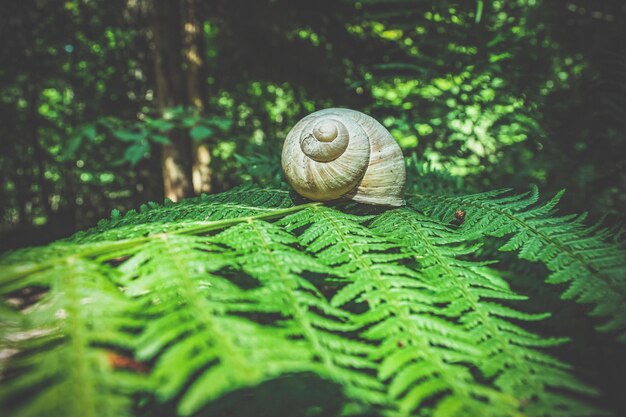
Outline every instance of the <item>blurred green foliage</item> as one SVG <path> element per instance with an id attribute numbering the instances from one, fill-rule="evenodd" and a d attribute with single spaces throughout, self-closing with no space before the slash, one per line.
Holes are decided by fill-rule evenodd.
<path id="1" fill-rule="evenodd" d="M 98 118 L 95 123 L 87 123 L 75 129 L 73 135 L 64 151 L 64 157 L 68 159 L 76 158 L 83 146 L 88 146 L 87 142 L 95 143 L 99 147 L 110 145 L 110 143 L 103 143 L 103 140 L 112 139 L 123 143 L 123 154 L 117 155 L 113 164 L 118 165 L 129 164 L 133 168 L 143 159 L 149 159 L 154 152 L 158 153 L 158 146 L 171 143 L 169 139 L 165 134 L 175 129 L 185 130 L 193 140 L 198 141 L 214 140 L 230 128 L 231 120 L 221 117 L 203 117 L 195 109 L 186 109 L 182 107 L 169 108 L 162 116 L 151 117 L 147 114 L 141 114 L 140 120 L 126 120 L 112 116 Z M 98 133 L 99 128 L 103 133 Z"/>
<path id="2" fill-rule="evenodd" d="M 626 80 L 625 11 L 622 2 L 519 0 L 515 1 L 329 0 L 218 0 L 202 3 L 198 13 L 203 23 L 206 101 L 204 112 L 177 106 L 160 115 L 155 106 L 154 34 L 150 32 L 151 1 L 73 0 L 62 2 L 26 1 L 0 3 L 0 36 L 4 40 L 0 56 L 0 135 L 2 139 L 0 203 L 4 248 L 15 246 L 37 226 L 35 234 L 45 241 L 90 225 L 109 212 L 163 199 L 159 151 L 171 129 L 180 129 L 211 150 L 212 191 L 223 191 L 243 182 L 274 184 L 282 182 L 279 159 L 282 141 L 293 124 L 309 112 L 328 106 L 350 107 L 373 115 L 391 131 L 409 159 L 411 187 L 432 187 L 417 178 L 426 166 L 454 179 L 441 183 L 468 190 L 504 187 L 523 189 L 534 183 L 548 191 L 568 188 L 564 203 L 572 211 L 590 210 L 594 218 L 605 215 L 616 222 L 624 220 L 626 172 L 625 107 Z"/>
<path id="3" fill-rule="evenodd" d="M 0 250 L 47 242 L 89 226 L 113 212 L 114 222 L 132 207 L 147 215 L 163 198 L 161 149 L 177 131 L 210 149 L 211 191 L 217 193 L 247 182 L 273 187 L 284 182 L 280 166 L 280 148 L 289 129 L 305 114 L 326 107 L 348 107 L 370 114 L 386 126 L 403 148 L 408 166 L 407 188 L 410 193 L 451 195 L 498 188 L 513 188 L 521 192 L 536 184 L 548 195 L 568 189 L 560 205 L 564 212 L 590 212 L 590 220 L 606 217 L 616 241 L 623 241 L 626 205 L 626 9 L 623 0 L 483 0 L 456 2 L 449 0 L 216 0 L 197 2 L 203 45 L 199 53 L 204 63 L 200 88 L 205 107 L 170 106 L 163 112 L 159 105 L 153 20 L 155 0 L 0 1 L 0 176 Z M 623 408 L 623 350 L 592 331 L 593 321 L 571 320 L 582 315 L 559 310 L 552 321 L 535 325 L 538 334 L 576 335 L 576 340 L 558 352 L 607 395 L 608 408 Z M 538 284 L 542 268 L 512 261 L 487 241 L 476 255 L 499 260 L 503 275 L 530 297 L 538 313 L 557 303 L 560 292 Z M 581 307 L 573 304 L 566 307 L 578 311 Z M 451 227 L 463 222 L 455 217 Z"/>

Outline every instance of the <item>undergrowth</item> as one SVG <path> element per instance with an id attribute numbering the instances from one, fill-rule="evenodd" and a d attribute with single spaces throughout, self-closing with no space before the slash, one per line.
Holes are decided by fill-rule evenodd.
<path id="1" fill-rule="evenodd" d="M 556 356 L 566 337 L 535 332 L 536 324 L 548 319 L 554 305 L 539 313 L 525 307 L 529 295 L 513 290 L 506 269 L 479 255 L 488 239 L 495 238 L 499 249 L 546 266 L 545 283 L 561 292 L 561 296 L 586 306 L 599 331 L 626 342 L 626 256 L 623 245 L 611 241 L 610 231 L 584 224 L 584 216 L 560 216 L 555 209 L 560 195 L 542 203 L 536 190 L 518 195 L 501 191 L 469 195 L 412 195 L 404 208 L 382 209 L 347 203 L 322 204 L 300 201 L 285 190 L 243 187 L 221 194 L 161 206 L 152 204 L 99 223 L 95 228 L 47 246 L 16 251 L 0 257 L 0 399 L 4 416 L 74 416 L 243 415 L 249 404 L 262 404 L 252 415 L 271 415 L 279 410 L 286 415 L 501 416 L 597 416 L 609 413 L 602 406 L 598 389 L 579 379 L 570 365 Z M 326 396 L 302 407 L 288 396 L 305 392 L 307 381 Z M 268 395 L 268 385 L 285 380 L 284 395 Z"/>

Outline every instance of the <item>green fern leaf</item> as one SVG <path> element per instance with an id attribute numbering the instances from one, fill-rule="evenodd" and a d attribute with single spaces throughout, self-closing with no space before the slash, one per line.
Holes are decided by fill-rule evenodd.
<path id="1" fill-rule="evenodd" d="M 458 321 L 472 337 L 480 355 L 484 355 L 482 361 L 476 363 L 486 377 L 493 378 L 496 386 L 520 400 L 524 412 L 533 415 L 565 416 L 586 415 L 586 408 L 580 415 L 581 403 L 574 398 L 581 394 L 595 394 L 593 390 L 577 381 L 565 371 L 568 366 L 535 350 L 539 348 L 561 344 L 561 339 L 541 338 L 522 329 L 509 320 L 533 321 L 545 318 L 547 314 L 527 314 L 503 305 L 507 300 L 525 298 L 511 291 L 505 281 L 479 263 L 474 263 L 460 259 L 467 253 L 466 245 L 473 243 L 463 235 L 410 209 L 396 209 L 380 216 L 372 223 L 372 229 L 380 235 L 394 240 L 413 255 L 422 273 L 419 278 L 431 284 L 431 290 L 435 293 L 441 314 Z M 553 408 L 554 395 L 544 397 L 548 391 L 570 389 L 574 395 L 559 397 L 559 408 Z M 533 408 L 533 414 L 527 412 L 528 408 Z"/>
<path id="2" fill-rule="evenodd" d="M 137 410 L 152 404 L 170 405 L 178 415 L 202 414 L 209 406 L 237 391 L 254 389 L 271 380 L 308 374 L 333 382 L 341 390 L 346 412 L 430 416 L 596 416 L 602 413 L 584 401 L 596 391 L 573 378 L 569 367 L 544 351 L 563 342 L 562 338 L 540 337 L 525 328 L 525 322 L 543 320 L 547 315 L 522 312 L 525 297 L 512 291 L 506 281 L 487 262 L 474 259 L 487 235 L 507 238 L 503 249 L 518 251 L 521 257 L 545 263 L 552 272 L 547 282 L 569 284 L 564 296 L 596 304 L 594 314 L 609 317 L 609 327 L 624 331 L 621 300 L 615 296 L 621 287 L 622 248 L 604 242 L 608 232 L 598 227 L 586 227 L 582 216 L 555 217 L 557 198 L 541 206 L 536 192 L 519 197 L 496 192 L 457 197 L 424 197 L 409 201 L 412 207 L 384 211 L 337 203 L 333 208 L 316 203 L 294 205 L 289 192 L 243 187 L 229 192 L 162 206 L 147 204 L 139 212 L 119 213 L 90 230 L 45 247 L 22 250 L 0 257 L 0 352 L 10 360 L 0 360 L 0 404 L 10 416 L 137 415 Z M 458 209 L 468 211 L 461 227 L 449 225 Z"/>
<path id="3" fill-rule="evenodd" d="M 607 231 L 598 230 L 598 226 L 588 226 L 584 224 L 584 216 L 556 216 L 554 209 L 562 194 L 558 194 L 547 203 L 537 204 L 538 192 L 534 188 L 529 194 L 510 197 L 498 192 L 459 196 L 420 196 L 410 200 L 410 205 L 443 222 L 452 222 L 456 210 L 466 210 L 465 221 L 459 230 L 466 236 L 484 236 L 507 237 L 507 241 L 501 246 L 501 250 L 517 250 L 520 258 L 545 264 L 551 272 L 545 282 L 553 284 L 568 284 L 563 293 L 563 298 L 594 305 L 591 315 L 603 317 L 607 320 L 598 327 L 601 331 L 615 331 L 621 341 L 626 342 L 626 282 L 623 278 L 626 273 L 626 251 L 618 244 L 607 242 Z"/>
<path id="4" fill-rule="evenodd" d="M 237 315 L 242 312 L 268 310 L 263 306 L 255 307 L 261 299 L 256 300 L 230 282 L 213 274 L 228 263 L 230 258 L 202 237 L 190 236 L 164 236 L 141 246 L 121 267 L 128 294 L 138 299 L 134 309 L 138 321 L 144 324 L 135 346 L 137 359 L 145 361 L 156 361 L 152 374 L 155 392 L 161 400 L 170 400 L 184 391 L 178 408 L 181 415 L 189 415 L 210 401 L 227 392 L 254 385 L 282 373 L 303 371 L 311 354 L 303 344 L 289 339 L 287 332 L 250 321 Z M 197 378 L 187 389 L 186 384 L 199 372 Z"/>
<path id="5" fill-rule="evenodd" d="M 263 296 L 274 301 L 276 313 L 281 315 L 280 326 L 286 329 L 290 335 L 306 341 L 314 355 L 315 361 L 312 366 L 319 374 L 344 386 L 347 394 L 372 404 L 383 404 L 387 401 L 382 391 L 382 385 L 374 378 L 367 374 L 373 365 L 366 357 L 372 348 L 364 344 L 332 332 L 337 330 L 348 331 L 354 329 L 347 321 L 349 314 L 331 306 L 315 286 L 301 275 L 305 272 L 330 273 L 329 268 L 291 246 L 298 242 L 293 236 L 274 225 L 266 222 L 251 221 L 227 230 L 214 238 L 215 242 L 226 245 L 234 250 L 233 256 L 236 260 L 236 266 L 240 267 L 245 273 L 259 281 L 268 290 L 263 292 Z"/>
<path id="6" fill-rule="evenodd" d="M 37 291 L 33 305 L 19 305 L 24 315 L 18 320 L 14 313 L 8 316 L 2 312 L 2 323 L 12 323 L 11 329 L 4 334 L 0 347 L 12 356 L 3 364 L 0 393 L 0 408 L 11 415 L 23 417 L 51 415 L 66 416 L 130 416 L 129 387 L 137 388 L 141 386 L 132 374 L 114 371 L 109 360 L 114 353 L 105 348 L 113 343 L 119 347 L 129 343 L 125 335 L 118 331 L 120 314 L 129 303 L 111 282 L 112 269 L 84 259 L 70 257 L 63 263 L 37 273 L 18 283 L 0 279 L 0 294 L 10 299 L 23 300 L 25 293 Z"/>
<path id="7" fill-rule="evenodd" d="M 392 268 L 387 268 L 376 258 L 381 252 L 392 250 L 401 251 L 401 246 L 375 234 L 363 224 L 367 219 L 323 207 L 314 207 L 284 218 L 281 222 L 289 230 L 302 230 L 299 241 L 315 254 L 320 261 L 331 267 L 343 280 L 343 287 L 337 294 L 333 304 L 341 307 L 351 301 L 367 305 L 368 311 L 351 317 L 363 330 L 362 336 L 377 345 L 370 357 L 379 363 L 378 377 L 389 383 L 389 395 L 397 401 L 398 410 L 403 414 L 410 414 L 422 404 L 444 398 L 454 398 L 449 402 L 438 401 L 433 412 L 443 414 L 454 408 L 456 415 L 519 415 L 517 400 L 512 396 L 481 384 L 462 363 L 471 363 L 481 356 L 462 326 L 437 316 L 432 306 L 437 303 L 429 284 L 417 282 L 415 271 L 398 263 L 392 263 Z M 415 297 L 405 297 L 413 292 L 418 293 Z M 452 402 L 463 406 L 451 407 Z"/>

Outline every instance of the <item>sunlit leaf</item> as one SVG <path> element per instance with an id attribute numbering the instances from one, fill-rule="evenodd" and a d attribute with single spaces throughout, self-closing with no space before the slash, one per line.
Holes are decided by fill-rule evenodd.
<path id="1" fill-rule="evenodd" d="M 132 165 L 134 165 L 141 160 L 150 149 L 149 145 L 145 142 L 141 142 L 131 145 L 124 153 L 124 159 Z"/>
<path id="2" fill-rule="evenodd" d="M 194 126 L 190 131 L 190 136 L 195 140 L 201 140 L 209 138 L 213 133 L 212 129 L 206 126 L 202 125 L 197 125 L 199 126 Z"/>

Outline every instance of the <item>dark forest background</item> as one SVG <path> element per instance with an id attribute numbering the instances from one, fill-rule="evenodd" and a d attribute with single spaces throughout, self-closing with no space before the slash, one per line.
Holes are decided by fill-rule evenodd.
<path id="1" fill-rule="evenodd" d="M 389 129 L 411 161 L 410 177 L 430 170 L 445 173 L 464 192 L 505 187 L 523 191 L 535 183 L 546 195 L 566 187 L 563 211 L 590 211 L 590 219 L 600 219 L 619 228 L 625 218 L 626 152 L 626 4 L 621 0 L 519 0 L 515 1 L 325 0 L 151 0 L 0 1 L 0 142 L 0 242 L 0 250 L 44 243 L 90 226 L 113 211 L 136 208 L 151 201 L 175 200 L 203 193 L 216 193 L 248 181 L 269 185 L 281 182 L 280 149 L 287 132 L 300 117 L 324 107 L 349 107 L 373 115 Z"/>

